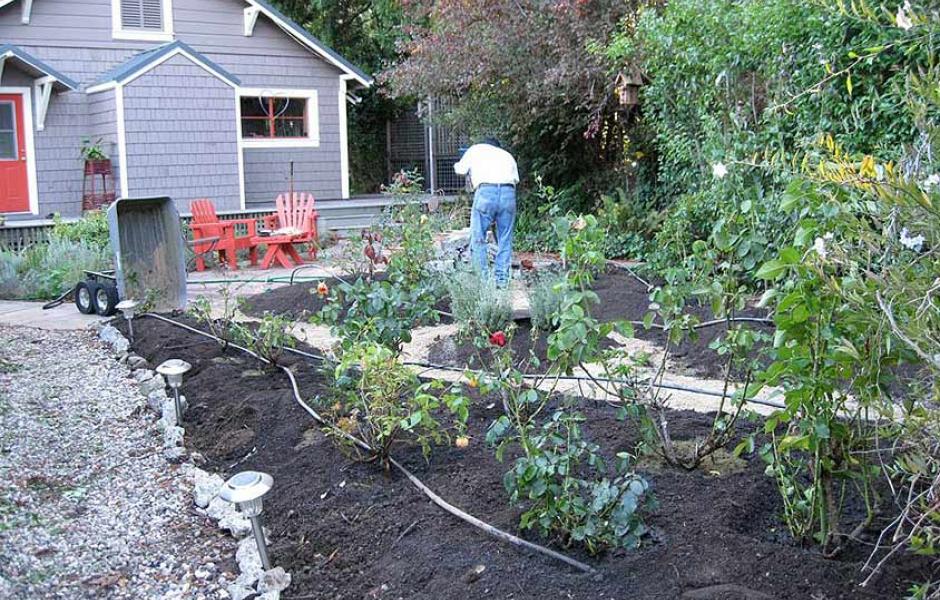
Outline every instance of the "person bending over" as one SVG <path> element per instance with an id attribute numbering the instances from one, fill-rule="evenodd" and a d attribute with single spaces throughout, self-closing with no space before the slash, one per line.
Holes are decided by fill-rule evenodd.
<path id="1" fill-rule="evenodd" d="M 513 236 L 516 213 L 516 186 L 519 181 L 517 162 L 510 153 L 502 149 L 498 141 L 492 138 L 487 138 L 468 149 L 454 168 L 457 174 L 467 176 L 475 191 L 471 217 L 471 246 L 474 265 L 483 276 L 488 276 L 489 270 L 486 241 L 487 232 L 494 224 L 498 246 L 493 270 L 497 286 L 502 288 L 508 285 L 511 265 Z"/>

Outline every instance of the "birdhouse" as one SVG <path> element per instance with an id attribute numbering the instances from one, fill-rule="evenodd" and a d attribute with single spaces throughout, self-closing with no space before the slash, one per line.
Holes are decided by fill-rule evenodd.
<path id="1" fill-rule="evenodd" d="M 635 66 L 631 66 L 619 73 L 615 81 L 615 92 L 622 107 L 631 107 L 639 104 L 639 89 L 644 83 L 643 75 L 639 68 Z"/>

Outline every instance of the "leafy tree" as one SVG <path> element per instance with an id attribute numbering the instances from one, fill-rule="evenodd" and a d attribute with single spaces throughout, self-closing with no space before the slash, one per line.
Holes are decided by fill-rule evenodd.
<path id="1" fill-rule="evenodd" d="M 277 0 L 280 9 L 354 64 L 373 75 L 388 67 L 398 58 L 397 50 L 405 22 L 401 3 L 396 0 Z M 377 192 L 387 179 L 385 148 L 385 123 L 399 114 L 405 103 L 391 99 L 382 93 L 381 85 L 368 90 L 357 92 L 363 102 L 349 107 L 349 133 L 351 186 L 353 193 Z"/>
<path id="2" fill-rule="evenodd" d="M 609 59 L 592 48 L 605 44 L 622 19 L 631 17 L 643 1 L 585 0 L 487 0 L 478 2 L 417 0 L 406 4 L 407 18 L 411 25 L 400 62 L 381 76 L 395 95 L 434 96 L 450 100 L 450 108 L 440 119 L 474 136 L 493 133 L 508 141 L 529 171 L 545 171 L 552 179 L 567 185 L 616 163 L 623 155 L 622 132 L 624 121 L 616 106 Z"/>

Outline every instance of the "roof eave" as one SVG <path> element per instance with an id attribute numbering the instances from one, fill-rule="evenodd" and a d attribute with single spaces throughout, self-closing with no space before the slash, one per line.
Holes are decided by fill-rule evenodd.
<path id="1" fill-rule="evenodd" d="M 349 75 L 365 88 L 371 87 L 374 83 L 374 79 L 359 68 L 351 63 L 322 42 L 265 0 L 246 0 L 246 2 L 259 9 L 270 19 L 304 45 L 313 50 L 326 60 Z"/>
<path id="2" fill-rule="evenodd" d="M 51 77 L 60 89 L 77 90 L 79 86 L 78 82 L 66 76 L 42 61 L 12 44 L 0 45 L 0 58 L 9 60 L 11 57 L 26 67 L 27 72 L 35 78 L 44 77 Z"/>
<path id="3" fill-rule="evenodd" d="M 181 54 L 191 61 L 200 65 L 220 80 L 233 87 L 241 86 L 241 80 L 188 45 L 181 41 L 176 41 L 164 45 L 153 50 L 142 60 L 135 62 L 139 55 L 124 63 L 125 67 L 90 86 L 86 89 L 86 93 L 91 94 L 108 90 L 120 85 L 126 84 L 147 72 L 172 55 Z"/>

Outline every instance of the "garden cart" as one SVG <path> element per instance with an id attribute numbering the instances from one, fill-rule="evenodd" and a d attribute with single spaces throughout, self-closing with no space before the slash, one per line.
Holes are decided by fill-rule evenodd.
<path id="1" fill-rule="evenodd" d="M 117 311 L 117 305 L 120 301 L 115 270 L 102 272 L 90 271 L 84 271 L 85 280 L 78 282 L 73 291 L 74 301 L 79 311 L 84 314 L 97 314 L 101 316 L 113 316 Z"/>

